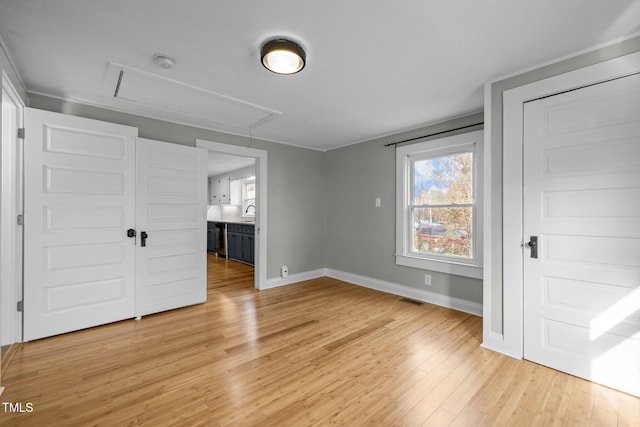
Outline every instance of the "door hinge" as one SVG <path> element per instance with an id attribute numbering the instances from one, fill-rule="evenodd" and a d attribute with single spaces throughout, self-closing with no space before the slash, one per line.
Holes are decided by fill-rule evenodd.
<path id="1" fill-rule="evenodd" d="M 22 312 L 23 310 L 23 301 L 18 301 L 17 304 L 17 310 L 18 312 Z"/>
<path id="2" fill-rule="evenodd" d="M 25 128 L 18 128 L 17 135 L 18 138 L 20 139 L 24 139 L 25 137 Z"/>
<path id="3" fill-rule="evenodd" d="M 22 226 L 24 225 L 24 218 L 22 214 L 19 214 L 17 217 L 17 225 Z"/>

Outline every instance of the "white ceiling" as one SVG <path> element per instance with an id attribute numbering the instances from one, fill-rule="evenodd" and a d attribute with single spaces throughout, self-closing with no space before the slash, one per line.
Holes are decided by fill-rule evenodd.
<path id="1" fill-rule="evenodd" d="M 209 151 L 208 154 L 208 176 L 214 176 L 223 174 L 255 165 L 255 158 L 248 158 Z"/>
<path id="2" fill-rule="evenodd" d="M 484 0 L 404 0 L 400 2 L 384 0 L 318 1 L 283 0 L 241 1 L 203 0 L 0 0 L 0 33 L 29 91 L 248 136 L 250 124 L 253 137 L 324 150 L 399 132 L 483 107 L 483 82 L 640 31 L 640 0 Z M 153 81 L 193 90 L 206 105 L 206 96 L 231 103 L 240 114 L 228 122 L 215 108 L 205 114 L 196 114 L 203 109 L 178 110 L 113 98 L 108 71 L 116 64 L 140 74 L 149 73 Z M 266 39 L 276 36 L 287 36 L 301 43 L 307 51 L 307 65 L 301 73 L 289 77 L 268 73 L 259 62 L 259 48 Z M 178 63 L 170 70 L 161 69 L 151 61 L 154 53 L 173 55 Z M 172 92 L 177 106 L 191 103 Z"/>

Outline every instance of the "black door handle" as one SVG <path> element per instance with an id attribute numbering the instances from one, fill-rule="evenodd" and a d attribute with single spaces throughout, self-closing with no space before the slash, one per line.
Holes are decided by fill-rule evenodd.
<path id="1" fill-rule="evenodd" d="M 128 229 L 127 232 L 127 237 L 132 238 L 136 236 L 136 230 L 134 229 Z"/>
<path id="2" fill-rule="evenodd" d="M 524 245 L 530 248 L 530 257 L 533 258 L 538 258 L 538 237 L 536 236 L 530 236 L 530 241 Z"/>
<path id="3" fill-rule="evenodd" d="M 148 236 L 148 234 L 144 231 L 140 233 L 141 241 L 141 247 L 145 247 L 146 245 L 146 240 Z"/>

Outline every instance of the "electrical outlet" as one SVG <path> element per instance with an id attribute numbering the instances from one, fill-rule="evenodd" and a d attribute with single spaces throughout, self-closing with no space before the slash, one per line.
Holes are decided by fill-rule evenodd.
<path id="1" fill-rule="evenodd" d="M 284 266 L 281 266 L 281 277 L 283 278 L 288 277 L 288 267 L 286 265 L 282 265 Z"/>
<path id="2" fill-rule="evenodd" d="M 381 207 L 381 198 L 377 197 L 379 198 L 375 198 L 375 206 L 377 207 Z"/>
<path id="3" fill-rule="evenodd" d="M 425 280 L 424 278 L 425 285 L 430 286 L 431 286 L 431 275 L 429 274 L 425 274 Z"/>

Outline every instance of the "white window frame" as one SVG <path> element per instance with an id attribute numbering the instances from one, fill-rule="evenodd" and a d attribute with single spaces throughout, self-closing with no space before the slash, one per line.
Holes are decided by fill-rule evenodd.
<path id="1" fill-rule="evenodd" d="M 255 201 L 255 197 L 256 179 L 254 175 L 250 177 L 242 178 L 241 184 L 242 198 L 242 217 L 255 217 L 256 208 Z M 250 183 L 254 185 L 254 198 L 248 198 L 248 192 L 247 187 Z M 247 211 L 250 204 L 254 205 L 254 209 L 253 213 L 248 213 Z M 254 203 L 248 203 L 251 199 Z"/>
<path id="2" fill-rule="evenodd" d="M 483 187 L 482 183 L 483 171 L 483 130 L 429 140 L 396 148 L 396 264 L 404 266 L 474 278 L 482 280 L 483 272 L 483 234 L 482 230 L 483 220 Z M 411 165 L 413 159 L 421 157 L 437 157 L 473 151 L 473 192 L 475 200 L 473 202 L 473 258 L 468 260 L 463 258 L 448 256 L 425 254 L 417 254 L 411 251 L 414 225 L 411 213 L 411 196 L 410 191 L 412 186 Z"/>

